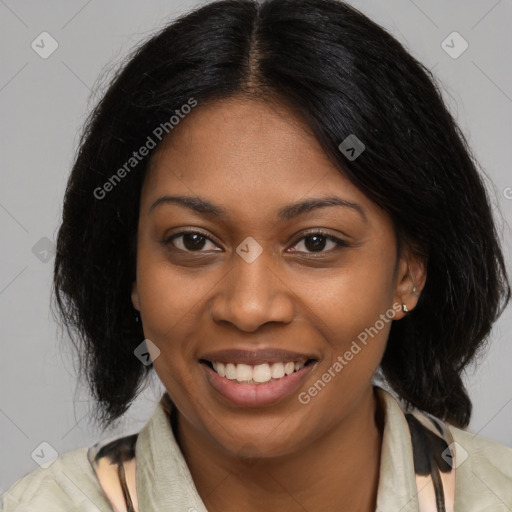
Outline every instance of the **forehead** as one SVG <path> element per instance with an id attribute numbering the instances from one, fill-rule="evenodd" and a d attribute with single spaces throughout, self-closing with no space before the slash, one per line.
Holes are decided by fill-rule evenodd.
<path id="1" fill-rule="evenodd" d="M 163 194 L 182 194 L 206 197 L 240 214 L 260 215 L 267 206 L 274 214 L 276 206 L 294 202 L 305 197 L 316 197 L 336 194 L 349 201 L 363 203 L 367 209 L 377 209 L 375 205 L 347 179 L 327 156 L 309 128 L 302 119 L 281 105 L 243 98 L 231 98 L 199 106 L 176 127 L 153 156 L 151 161 L 143 188 L 142 203 L 147 209 L 150 203 Z"/>

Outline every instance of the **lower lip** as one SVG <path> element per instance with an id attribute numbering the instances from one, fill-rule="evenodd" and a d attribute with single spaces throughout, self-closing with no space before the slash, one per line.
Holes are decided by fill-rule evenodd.
<path id="1" fill-rule="evenodd" d="M 274 381 L 264 384 L 244 384 L 222 377 L 207 365 L 203 363 L 200 363 L 211 386 L 221 395 L 233 404 L 242 407 L 258 407 L 271 405 L 278 402 L 292 394 L 299 389 L 306 377 L 315 365 L 315 363 L 311 363 L 305 366 L 298 371 Z"/>

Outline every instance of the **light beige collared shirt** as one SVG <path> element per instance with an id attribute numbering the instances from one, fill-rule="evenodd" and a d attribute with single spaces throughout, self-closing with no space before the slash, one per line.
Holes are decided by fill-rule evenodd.
<path id="1" fill-rule="evenodd" d="M 136 458 L 136 472 L 130 485 L 136 485 L 136 508 L 141 512 L 207 512 L 194 484 L 188 467 L 174 436 L 170 422 L 160 401 L 153 415 L 138 434 L 135 450 Z M 2 511 L 9 512 L 112 512 L 112 507 L 102 488 L 87 456 L 88 448 L 81 448 L 60 455 L 47 469 L 39 468 L 15 482 L 2 497 Z M 454 441 L 456 466 L 455 512 L 512 512 L 512 448 L 459 429 L 449 426 Z M 377 507 L 377 512 L 419 512 L 418 495 L 410 431 L 402 406 L 390 392 L 378 387 L 376 393 L 384 405 L 385 416 Z"/>

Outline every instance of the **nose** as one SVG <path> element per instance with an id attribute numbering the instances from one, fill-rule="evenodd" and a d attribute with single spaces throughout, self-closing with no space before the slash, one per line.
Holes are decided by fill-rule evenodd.
<path id="1" fill-rule="evenodd" d="M 251 264 L 246 261 L 235 251 L 232 257 L 231 268 L 215 289 L 216 293 L 211 303 L 211 315 L 213 320 L 218 323 L 227 322 L 246 332 L 253 332 L 268 322 L 290 323 L 294 315 L 294 293 L 276 267 L 275 262 L 268 250 L 264 250 Z"/>

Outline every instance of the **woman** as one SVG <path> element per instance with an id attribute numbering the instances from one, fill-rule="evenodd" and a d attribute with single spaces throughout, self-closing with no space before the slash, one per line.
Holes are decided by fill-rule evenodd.
<path id="1" fill-rule="evenodd" d="M 4 496 L 4 510 L 245 511 L 479 511 L 512 509 L 512 449 L 465 431 L 471 417 L 471 403 L 461 378 L 510 298 L 510 288 L 487 193 L 465 139 L 444 104 L 430 72 L 385 31 L 349 5 L 333 0 L 270 0 L 263 3 L 228 0 L 210 3 L 174 22 L 134 52 L 91 115 L 67 187 L 55 265 L 56 302 L 72 337 L 79 342 L 85 371 L 97 404 L 96 419 L 108 427 L 126 411 L 153 367 L 166 390 L 152 418 L 140 432 L 61 455 L 49 468 L 36 470 L 19 481 Z"/>

